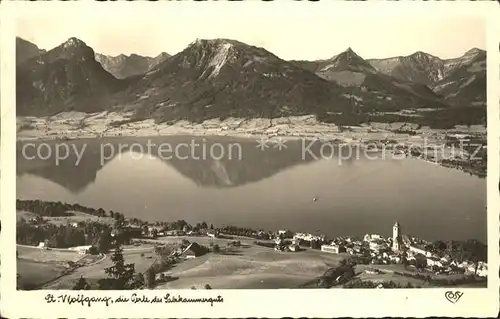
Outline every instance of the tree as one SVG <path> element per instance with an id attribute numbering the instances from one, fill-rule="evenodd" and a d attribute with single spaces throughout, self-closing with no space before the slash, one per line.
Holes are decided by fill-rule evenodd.
<path id="1" fill-rule="evenodd" d="M 214 244 L 212 248 L 212 250 L 214 253 L 218 253 L 220 252 L 220 248 L 218 244 Z"/>
<path id="2" fill-rule="evenodd" d="M 205 284 L 205 289 L 210 290 L 212 289 L 210 285 L 209 284 Z"/>
<path id="3" fill-rule="evenodd" d="M 424 269 L 427 265 L 427 259 L 424 255 L 420 254 L 416 254 L 415 257 L 415 264 L 416 268 L 420 269 Z"/>
<path id="4" fill-rule="evenodd" d="M 103 232 L 99 237 L 97 245 L 98 245 L 98 250 L 100 253 L 104 253 L 108 251 L 110 247 L 111 243 L 111 235 L 109 231 L 107 229 L 103 231 Z"/>
<path id="5" fill-rule="evenodd" d="M 91 288 L 90 286 L 82 275 L 80 278 L 73 287 L 72 290 L 90 290 Z"/>
<path id="6" fill-rule="evenodd" d="M 99 252 L 97 248 L 98 247 L 92 246 L 88 249 L 88 253 L 91 255 L 97 255 Z"/>
<path id="7" fill-rule="evenodd" d="M 445 252 L 447 248 L 447 244 L 445 242 L 438 240 L 439 241 L 435 241 L 433 244 L 434 247 L 437 252 Z"/>
<path id="8" fill-rule="evenodd" d="M 121 231 L 124 225 L 125 221 L 123 214 L 115 213 L 114 222 L 114 228 L 120 231 Z"/>
<path id="9" fill-rule="evenodd" d="M 124 290 L 129 288 L 132 279 L 135 271 L 134 264 L 125 264 L 123 256 L 122 249 L 120 245 L 120 242 L 117 238 L 117 243 L 113 255 L 110 257 L 114 264 L 112 267 L 105 268 L 105 272 L 108 276 L 112 285 L 113 285 L 115 290 Z"/>
<path id="10" fill-rule="evenodd" d="M 329 288 L 333 283 L 333 279 L 330 277 L 321 276 L 318 280 L 317 284 L 318 286 L 318 288 Z"/>
<path id="11" fill-rule="evenodd" d="M 405 269 L 408 267 L 409 263 L 405 255 L 404 254 L 401 258 L 401 262 Z"/>
<path id="12" fill-rule="evenodd" d="M 155 273 L 151 267 L 146 270 L 145 283 L 147 288 L 150 289 L 154 288 L 156 279 L 155 276 L 156 276 Z"/>
<path id="13" fill-rule="evenodd" d="M 215 229 L 214 228 L 213 224 L 211 224 L 210 227 L 211 230 Z"/>
<path id="14" fill-rule="evenodd" d="M 155 228 L 154 228 L 151 233 L 152 238 L 156 238 L 158 235 L 158 230 Z"/>
<path id="15" fill-rule="evenodd" d="M 201 228 L 201 223 L 197 222 L 199 223 L 195 223 L 197 224 L 193 227 L 193 231 L 199 231 Z"/>
<path id="16" fill-rule="evenodd" d="M 136 273 L 136 274 L 133 279 L 131 285 L 130 289 L 137 289 L 143 287 L 145 284 L 145 279 L 143 274 L 141 273 Z"/>
<path id="17" fill-rule="evenodd" d="M 208 227 L 207 223 L 204 221 L 201 223 L 201 229 L 207 229 Z"/>

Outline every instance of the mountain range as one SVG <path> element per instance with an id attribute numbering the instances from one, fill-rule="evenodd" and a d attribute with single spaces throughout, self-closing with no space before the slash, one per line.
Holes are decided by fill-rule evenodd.
<path id="1" fill-rule="evenodd" d="M 385 81 L 397 81 L 423 85 L 427 86 L 435 93 L 443 97 L 447 103 L 454 105 L 484 105 L 486 101 L 486 52 L 476 48 L 469 50 L 461 57 L 450 59 L 441 59 L 430 54 L 419 51 L 408 56 L 402 56 L 383 59 L 371 59 L 365 60 L 359 56 L 349 47 L 345 52 L 326 60 L 308 61 L 292 61 L 292 63 L 309 70 L 327 79 L 338 81 L 348 78 L 344 72 L 348 71 L 354 85 L 359 85 L 356 81 L 362 74 L 366 76 L 376 76 L 377 80 L 383 82 L 381 75 L 389 76 Z"/>
<path id="2" fill-rule="evenodd" d="M 263 117 L 268 118 L 312 114 L 327 122 L 352 122 L 395 120 L 376 113 L 399 111 L 405 109 L 435 109 L 436 113 L 426 112 L 420 116 L 425 119 L 450 117 L 457 125 L 474 115 L 471 125 L 484 120 L 486 97 L 486 52 L 478 49 L 472 49 L 459 58 L 444 60 L 426 53 L 418 52 L 409 56 L 384 59 L 363 59 L 350 48 L 330 59 L 314 61 L 286 61 L 264 49 L 230 39 L 196 40 L 182 51 L 173 56 L 163 53 L 154 58 L 136 55 L 111 57 L 96 53 L 81 40 L 74 38 L 49 51 L 40 50 L 36 45 L 17 38 L 17 111 L 19 115 L 44 115 L 73 110 L 92 112 L 100 110 L 121 110 L 134 111 L 136 119 L 154 118 L 158 122 L 185 120 L 197 122 L 212 118 L 242 117 L 246 118 Z"/>

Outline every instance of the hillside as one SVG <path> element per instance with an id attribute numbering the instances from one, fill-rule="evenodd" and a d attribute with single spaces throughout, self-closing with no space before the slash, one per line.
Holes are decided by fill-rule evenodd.
<path id="1" fill-rule="evenodd" d="M 351 107 L 349 99 L 342 95 L 343 88 L 279 58 L 264 49 L 251 46 L 233 40 L 217 39 L 215 40 L 196 40 L 185 49 L 150 71 L 132 88 L 121 94 L 124 104 L 133 104 L 138 116 L 144 118 L 153 117 L 159 121 L 176 120 L 182 119 L 196 121 L 212 118 L 241 117 L 245 118 L 260 117 L 270 118 L 283 116 L 307 114 L 325 114 L 332 111 L 345 111 Z"/>
<path id="2" fill-rule="evenodd" d="M 452 59 L 441 59 L 432 55 L 422 52 L 417 52 L 408 56 L 403 56 L 384 59 L 374 59 L 368 60 L 371 65 L 381 73 L 394 77 L 398 79 L 427 85 L 437 93 L 445 98 L 447 102 L 453 105 L 466 106 L 472 106 L 485 105 L 486 101 L 486 52 L 476 48 L 470 50 L 460 57 Z"/>
<path id="3" fill-rule="evenodd" d="M 111 105 L 110 96 L 128 85 L 130 81 L 120 81 L 106 71 L 102 67 L 94 58 L 94 51 L 82 41 L 71 37 L 69 40 L 57 47 L 36 57 L 31 58 L 18 65 L 16 69 L 16 83 L 17 115 L 40 115 L 53 114 L 64 111 L 78 110 L 89 112 L 103 109 Z"/>
<path id="4" fill-rule="evenodd" d="M 40 55 L 46 52 L 45 51 L 45 50 L 40 49 L 34 44 L 30 42 L 19 37 L 16 37 L 16 64 L 19 64 L 29 59 Z"/>
<path id="5" fill-rule="evenodd" d="M 319 76 L 344 87 L 349 88 L 351 97 L 356 100 L 363 112 L 384 111 L 394 111 L 406 108 L 442 108 L 447 106 L 442 100 L 440 96 L 437 95 L 425 85 L 413 82 L 405 79 L 401 80 L 389 75 L 378 72 L 370 63 L 359 56 L 350 47 L 347 50 L 326 60 L 314 61 L 310 62 L 306 61 L 291 61 L 296 65 L 313 71 Z"/>

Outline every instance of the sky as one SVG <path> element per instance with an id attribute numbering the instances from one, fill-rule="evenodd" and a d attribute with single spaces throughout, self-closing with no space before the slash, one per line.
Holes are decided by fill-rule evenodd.
<path id="1" fill-rule="evenodd" d="M 462 12 L 456 14 L 430 13 L 431 7 L 424 13 L 417 10 L 393 11 L 372 9 L 367 12 L 352 10 L 329 10 L 326 5 L 303 5 L 299 2 L 283 3 L 279 6 L 262 3 L 230 3 L 168 2 L 136 3 L 127 2 L 127 6 L 94 6 L 47 5 L 17 12 L 16 35 L 36 44 L 43 49 L 50 49 L 73 37 L 79 38 L 99 53 L 110 55 L 129 54 L 134 53 L 153 57 L 164 51 L 175 55 L 196 39 L 227 38 L 262 47 L 284 59 L 313 60 L 329 58 L 351 47 L 362 58 L 381 58 L 411 54 L 417 51 L 423 51 L 444 58 L 459 57 L 471 48 L 486 49 L 485 19 L 476 13 L 466 14 Z M 192 4 L 196 4 L 196 11 Z"/>

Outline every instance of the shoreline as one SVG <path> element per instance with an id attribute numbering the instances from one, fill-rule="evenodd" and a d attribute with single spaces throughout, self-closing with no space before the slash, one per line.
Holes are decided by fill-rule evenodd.
<path id="1" fill-rule="evenodd" d="M 98 209 L 82 205 L 76 202 L 72 203 L 37 199 L 22 199 L 16 198 L 16 217 L 24 213 L 40 216 L 50 223 L 52 218 L 60 218 L 70 220 L 80 215 L 90 216 L 86 220 L 92 220 L 91 216 L 98 219 L 109 219 L 114 221 L 116 217 L 121 215 L 131 228 L 146 225 L 156 228 L 161 228 L 166 225 L 161 223 L 169 223 L 169 221 L 163 220 L 143 220 L 139 218 L 126 216 L 125 214 L 116 211 L 114 218 L 110 214 L 111 210 L 103 210 L 99 216 Z M 253 227 L 232 225 L 214 225 L 210 222 L 204 221 L 207 223 L 207 232 L 213 232 L 216 230 L 221 234 L 236 237 L 227 239 L 237 239 L 237 237 L 255 240 L 272 240 L 266 236 L 276 233 L 275 231 L 264 227 L 257 228 Z M 52 216 L 48 215 L 43 215 L 38 212 L 28 209 L 26 205 L 30 206 L 36 203 L 43 206 L 48 205 L 56 205 L 59 212 L 65 211 L 63 216 L 56 215 Z M 164 235 L 167 237 L 186 236 L 190 236 L 187 231 L 181 230 L 175 230 L 175 234 Z M 451 238 L 445 239 L 423 239 L 418 237 L 421 241 L 428 242 L 441 240 L 446 241 L 465 241 L 465 239 L 456 239 Z M 296 229 L 287 229 L 298 234 L 305 234 L 309 232 L 302 232 Z M 188 225 L 193 226 L 195 221 L 190 221 L 182 220 Z M 353 238 L 362 238 L 362 234 L 349 236 Z M 320 237 L 319 232 L 315 232 L 314 236 Z M 326 237 L 336 236 L 330 235 L 322 234 Z M 62 251 L 67 251 L 67 248 L 61 248 Z M 483 244 L 483 240 L 475 239 Z M 42 209 L 38 205 L 36 209 Z M 16 242 L 17 245 L 24 245 Z M 20 220 L 16 220 L 16 225 L 19 221 Z M 151 238 L 145 238 L 146 241 Z M 22 216 L 26 220 L 27 217 Z M 213 228 L 208 226 L 214 226 Z"/>
<path id="2" fill-rule="evenodd" d="M 275 118 L 255 118 L 251 119 L 235 118 L 206 120 L 200 123 L 192 123 L 185 121 L 179 121 L 172 123 L 156 123 L 152 120 L 134 120 L 131 113 L 102 112 L 98 113 L 65 112 L 49 117 L 16 117 L 17 126 L 16 143 L 57 141 L 68 142 L 81 139 L 188 136 L 201 137 L 222 137 L 240 139 L 265 139 L 298 140 L 327 140 L 343 145 L 355 145 L 362 148 L 375 145 L 378 150 L 381 145 L 383 151 L 394 152 L 398 147 L 402 147 L 406 157 L 418 159 L 447 168 L 456 169 L 480 178 L 486 178 L 485 166 L 477 165 L 479 159 L 471 160 L 463 157 L 470 152 L 461 149 L 459 154 L 446 159 L 429 157 L 426 150 L 415 156 L 412 152 L 412 148 L 443 147 L 443 151 L 447 148 L 446 141 L 470 138 L 486 145 L 487 131 L 485 127 L 479 125 L 467 126 L 456 126 L 452 129 L 433 129 L 404 122 L 362 124 L 358 126 L 344 126 L 318 121 L 314 115 L 309 115 Z M 385 148 L 390 140 L 392 148 Z M 484 157 L 479 163 L 484 165 Z"/>
<path id="3" fill-rule="evenodd" d="M 444 135 L 462 133 L 474 135 L 486 135 L 486 127 L 480 125 L 466 126 L 458 126 L 448 129 L 433 129 L 406 122 L 397 122 L 385 123 L 373 122 L 356 126 L 339 125 L 318 121 L 314 115 L 307 115 L 276 118 L 260 118 L 246 119 L 242 118 L 212 119 L 197 123 L 183 121 L 156 123 L 152 120 L 134 120 L 131 113 L 121 113 L 105 112 L 88 114 L 77 112 L 67 112 L 48 117 L 33 117 L 29 116 L 16 118 L 17 132 L 16 141 L 37 140 L 66 140 L 86 138 L 121 137 L 171 136 L 180 135 L 203 136 L 224 136 L 240 138 L 263 138 L 279 137 L 287 139 L 314 139 L 318 138 L 348 140 L 362 139 L 367 137 L 408 140 L 413 136 L 440 137 Z"/>

